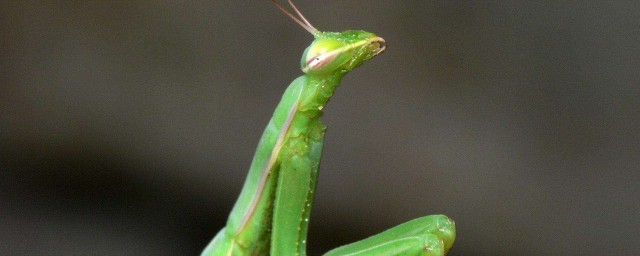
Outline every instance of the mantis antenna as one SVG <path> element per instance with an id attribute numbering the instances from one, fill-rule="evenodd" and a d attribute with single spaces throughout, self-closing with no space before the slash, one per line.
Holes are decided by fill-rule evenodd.
<path id="1" fill-rule="evenodd" d="M 319 32 L 304 16 L 293 3 L 291 0 L 288 0 L 288 2 L 291 6 L 298 16 L 298 18 L 294 15 L 283 6 L 274 0 L 271 1 L 282 11 L 300 25 L 306 30 L 313 35 L 316 36 Z"/>

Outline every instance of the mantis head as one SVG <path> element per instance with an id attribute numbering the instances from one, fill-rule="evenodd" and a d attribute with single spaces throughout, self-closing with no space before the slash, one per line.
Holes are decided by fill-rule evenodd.
<path id="1" fill-rule="evenodd" d="M 304 51 L 301 61 L 301 67 L 304 73 L 315 75 L 329 75 L 339 73 L 346 73 L 359 66 L 364 62 L 383 52 L 386 48 L 385 40 L 369 32 L 358 30 L 349 30 L 338 33 L 334 32 L 322 32 L 313 27 L 292 2 L 288 0 L 289 3 L 298 16 L 298 18 L 281 5 L 274 0 L 271 1 L 285 13 L 309 32 L 316 38 L 309 47 Z"/>
<path id="2" fill-rule="evenodd" d="M 346 73 L 359 66 L 365 61 L 371 59 L 375 56 L 381 53 L 386 49 L 385 40 L 369 32 L 357 30 L 348 30 L 340 33 L 330 32 L 320 32 L 315 35 L 316 39 L 312 43 L 305 51 L 302 57 L 301 66 L 304 73 L 315 75 L 332 74 L 337 72 L 342 73 Z"/>

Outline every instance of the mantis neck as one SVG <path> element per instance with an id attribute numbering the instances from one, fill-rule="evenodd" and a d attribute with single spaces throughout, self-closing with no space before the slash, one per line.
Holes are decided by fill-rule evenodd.
<path id="1" fill-rule="evenodd" d="M 289 157 L 295 155 L 303 155 L 307 154 L 311 144 L 322 141 L 326 127 L 320 119 L 323 113 L 323 109 L 335 91 L 345 73 L 321 76 L 305 74 L 294 81 L 292 86 L 296 86 L 297 83 L 301 83 L 301 91 L 298 100 L 299 104 L 290 126 L 288 135 L 281 154 Z M 289 95 L 292 97 L 298 97 L 298 95 Z"/>
<path id="2" fill-rule="evenodd" d="M 308 118 L 313 119 L 318 118 L 323 114 L 322 110 L 336 90 L 342 78 L 347 73 L 339 73 L 337 74 L 320 76 L 318 75 L 310 75 L 308 74 L 304 75 L 307 81 L 302 92 L 300 102 L 299 112 L 306 115 Z"/>

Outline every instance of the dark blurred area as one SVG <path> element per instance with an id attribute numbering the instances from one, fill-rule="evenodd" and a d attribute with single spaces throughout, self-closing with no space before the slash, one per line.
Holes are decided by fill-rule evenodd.
<path id="1" fill-rule="evenodd" d="M 317 29 L 325 30 L 365 29 L 386 38 L 388 51 L 346 77 L 324 113 L 329 128 L 309 238 L 312 255 L 373 234 L 416 217 L 442 212 L 457 221 L 458 237 L 451 255 L 640 255 L 640 220 L 640 2 L 636 1 L 323 1 L 295 1 Z M 240 190 L 260 135 L 286 86 L 299 74 L 299 58 L 312 37 L 267 1 L 6 1 L 0 2 L 0 250 L 3 255 L 196 255 L 222 226 Z"/>

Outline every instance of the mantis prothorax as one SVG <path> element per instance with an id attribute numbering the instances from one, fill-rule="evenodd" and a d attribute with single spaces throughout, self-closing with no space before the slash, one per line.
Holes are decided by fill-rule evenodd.
<path id="1" fill-rule="evenodd" d="M 226 225 L 213 239 L 203 252 L 202 256 L 221 255 L 273 255 L 277 256 L 306 255 L 307 230 L 317 182 L 319 165 L 326 126 L 321 122 L 322 110 L 345 74 L 381 53 L 385 50 L 385 40 L 372 33 L 359 30 L 349 30 L 342 32 L 322 32 L 313 27 L 292 2 L 288 0 L 297 17 L 276 1 L 271 0 L 281 10 L 313 35 L 315 39 L 303 53 L 301 67 L 304 74 L 293 81 L 286 90 L 260 140 L 242 191 L 229 217 Z M 442 215 L 433 215 L 415 219 L 363 240 L 331 250 L 325 255 L 446 255 L 455 240 L 455 226 L 453 221 Z"/>

